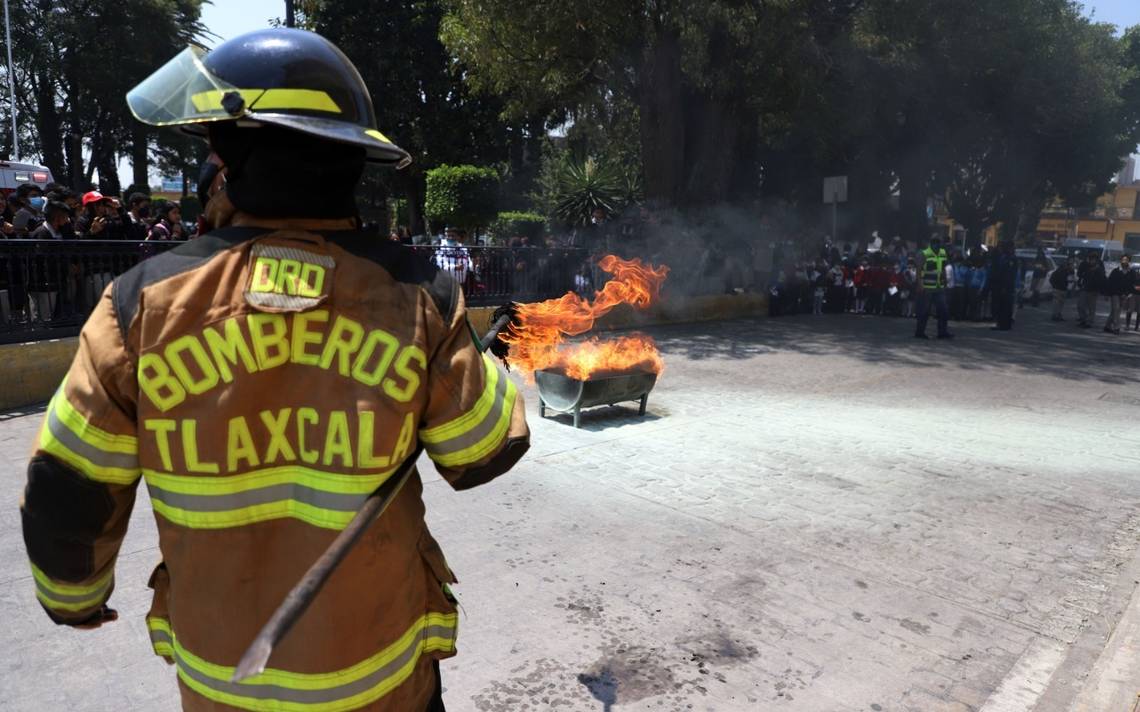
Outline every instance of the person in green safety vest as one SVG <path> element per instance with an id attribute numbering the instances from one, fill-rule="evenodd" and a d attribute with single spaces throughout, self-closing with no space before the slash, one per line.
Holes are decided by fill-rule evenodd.
<path id="1" fill-rule="evenodd" d="M 935 233 L 930 239 L 928 246 L 919 253 L 920 271 L 917 290 L 917 314 L 915 338 L 929 339 L 925 332 L 932 305 L 936 309 L 938 326 L 938 339 L 953 339 L 947 328 L 948 316 L 945 267 L 948 262 L 947 252 L 942 248 L 940 237 Z"/>

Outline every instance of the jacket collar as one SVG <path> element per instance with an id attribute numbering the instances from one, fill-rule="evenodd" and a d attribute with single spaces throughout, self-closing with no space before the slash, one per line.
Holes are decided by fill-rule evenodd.
<path id="1" fill-rule="evenodd" d="M 207 204 L 205 219 L 208 230 L 226 227 L 252 227 L 276 230 L 289 230 L 311 232 L 324 232 L 354 230 L 360 228 L 357 218 L 323 219 L 289 218 L 269 218 L 253 215 L 239 211 L 230 200 L 223 189 L 212 196 Z"/>

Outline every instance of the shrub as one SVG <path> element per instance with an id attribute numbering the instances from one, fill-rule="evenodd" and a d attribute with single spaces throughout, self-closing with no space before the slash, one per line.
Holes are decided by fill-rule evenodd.
<path id="1" fill-rule="evenodd" d="M 498 173 L 492 168 L 463 165 L 457 166 L 443 165 L 428 171 L 426 177 L 425 213 L 430 220 L 468 229 L 488 225 L 495 219 L 498 188 L 500 179 Z"/>
<path id="2" fill-rule="evenodd" d="M 498 240 L 505 241 L 517 236 L 525 236 L 529 238 L 532 245 L 537 244 L 537 240 L 541 237 L 546 225 L 546 220 L 542 215 L 530 212 L 509 211 L 511 212 L 500 212 L 490 229 L 491 234 Z"/>

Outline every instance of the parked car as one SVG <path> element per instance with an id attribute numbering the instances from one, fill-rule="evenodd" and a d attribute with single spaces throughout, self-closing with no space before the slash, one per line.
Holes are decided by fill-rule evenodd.
<path id="1" fill-rule="evenodd" d="M 20 185 L 29 184 L 37 185 L 42 189 L 46 189 L 47 185 L 54 181 L 51 172 L 48 168 L 36 164 L 0 161 L 0 194 L 7 195 L 14 192 Z"/>
<path id="2" fill-rule="evenodd" d="M 1023 249 L 1015 251 L 1018 261 L 1022 276 L 1022 286 L 1018 296 L 1018 305 L 1022 305 L 1032 297 L 1032 282 L 1037 256 L 1036 250 L 1030 249 Z M 1067 258 L 1062 254 L 1058 254 L 1048 249 L 1046 255 L 1047 274 L 1038 289 L 1039 298 L 1046 299 L 1051 298 L 1052 288 L 1050 281 L 1052 274 Z"/>

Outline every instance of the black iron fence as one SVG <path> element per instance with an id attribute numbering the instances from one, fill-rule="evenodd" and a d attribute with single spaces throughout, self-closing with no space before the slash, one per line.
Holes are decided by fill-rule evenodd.
<path id="1" fill-rule="evenodd" d="M 178 242 L 0 240 L 0 344 L 76 335 L 108 283 L 144 259 L 176 246 Z M 463 287 L 468 306 L 496 306 L 508 301 L 534 301 L 556 297 L 570 291 L 592 294 L 594 278 L 585 249 L 416 246 L 407 248 L 420 253 L 454 276 Z"/>
<path id="2" fill-rule="evenodd" d="M 497 247 L 414 246 L 409 248 L 432 260 L 439 268 L 448 272 L 462 285 L 467 304 L 471 306 L 497 306 L 509 301 L 531 302 L 560 296 L 571 290 L 592 295 L 593 277 L 587 251 L 583 249 L 522 247 L 518 248 Z"/>

